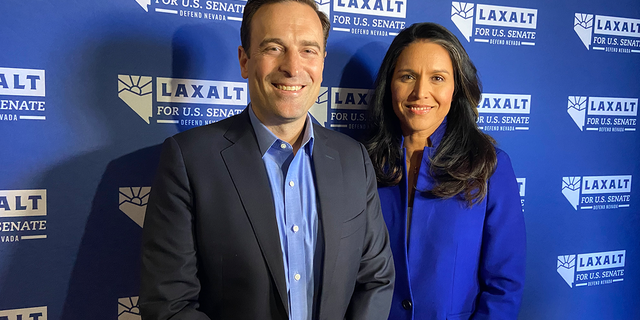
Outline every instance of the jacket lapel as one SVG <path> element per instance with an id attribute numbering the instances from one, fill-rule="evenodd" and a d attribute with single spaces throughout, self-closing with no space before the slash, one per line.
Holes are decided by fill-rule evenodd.
<path id="1" fill-rule="evenodd" d="M 326 306 L 325 301 L 331 293 L 325 291 L 330 289 L 337 258 L 341 236 L 342 220 L 339 213 L 342 212 L 341 207 L 344 203 L 342 197 L 344 193 L 343 176 L 339 153 L 334 149 L 327 145 L 328 140 L 322 129 L 314 129 L 315 140 L 314 145 L 313 158 L 315 173 L 316 188 L 318 196 L 318 207 L 319 219 L 322 226 L 324 243 L 324 257 L 322 279 L 322 299 L 320 305 L 321 309 Z"/>
<path id="2" fill-rule="evenodd" d="M 274 204 L 267 173 L 263 163 L 256 138 L 250 122 L 248 111 L 245 109 L 235 120 L 224 136 L 233 144 L 220 152 L 225 163 L 235 187 L 239 195 L 260 247 L 276 286 L 282 302 L 288 315 L 288 299 L 285 279 L 283 258 L 281 248 Z"/>

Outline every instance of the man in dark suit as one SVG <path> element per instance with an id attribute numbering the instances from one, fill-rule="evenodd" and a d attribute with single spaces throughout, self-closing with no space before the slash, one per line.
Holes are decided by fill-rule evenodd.
<path id="1" fill-rule="evenodd" d="M 169 138 L 164 143 L 159 167 L 149 200 L 143 234 L 142 280 L 140 306 L 143 319 L 387 319 L 395 277 L 387 231 L 381 215 L 374 171 L 364 146 L 345 136 L 314 124 L 307 112 L 319 94 L 330 22 L 317 8 L 313 0 L 281 1 L 275 0 L 250 0 L 246 3 L 241 30 L 242 45 L 238 50 L 242 76 L 248 80 L 251 103 L 241 114 L 210 125 L 189 130 Z"/>

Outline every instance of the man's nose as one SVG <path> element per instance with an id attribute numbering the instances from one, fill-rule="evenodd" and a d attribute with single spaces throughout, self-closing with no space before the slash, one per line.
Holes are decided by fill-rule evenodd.
<path id="1" fill-rule="evenodd" d="M 292 77 L 297 77 L 302 67 L 301 58 L 298 52 L 292 50 L 288 50 L 283 57 L 280 67 L 280 71 L 284 72 L 287 76 Z"/>

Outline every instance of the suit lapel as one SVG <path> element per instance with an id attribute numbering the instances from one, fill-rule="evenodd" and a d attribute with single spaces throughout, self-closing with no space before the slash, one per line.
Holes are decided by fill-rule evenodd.
<path id="1" fill-rule="evenodd" d="M 232 142 L 231 146 L 221 151 L 221 154 L 241 200 L 273 279 L 283 304 L 288 315 L 288 300 L 284 270 L 284 266 L 274 205 L 267 173 L 264 166 L 254 132 L 250 122 L 248 111 L 246 110 L 236 119 L 225 134 L 225 138 Z"/>
<path id="2" fill-rule="evenodd" d="M 314 128 L 315 141 L 314 143 L 313 158 L 315 173 L 316 188 L 319 202 L 318 206 L 319 220 L 322 225 L 324 244 L 324 267 L 322 281 L 322 299 L 320 305 L 322 309 L 325 301 L 331 293 L 324 291 L 329 289 L 332 280 L 338 254 L 341 235 L 342 221 L 340 214 L 343 203 L 342 196 L 344 194 L 343 175 L 339 153 L 334 149 L 327 145 L 328 139 L 322 130 Z"/>

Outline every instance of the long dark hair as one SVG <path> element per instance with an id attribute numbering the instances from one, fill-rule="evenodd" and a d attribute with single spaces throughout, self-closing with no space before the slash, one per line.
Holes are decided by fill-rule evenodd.
<path id="1" fill-rule="evenodd" d="M 478 116 L 477 106 L 482 92 L 476 69 L 460 42 L 451 32 L 442 26 L 434 23 L 417 23 L 402 31 L 395 37 L 386 54 L 377 75 L 376 88 L 371 101 L 369 112 L 371 128 L 370 139 L 365 143 L 374 166 L 379 186 L 395 186 L 401 181 L 403 172 L 403 155 L 401 147 L 402 132 L 399 119 L 394 113 L 392 105 L 391 81 L 398 57 L 408 45 L 417 41 L 426 41 L 438 44 L 448 51 L 453 66 L 455 87 L 450 110 L 448 114 L 445 134 L 431 159 L 430 173 L 437 183 L 432 190 L 421 190 L 421 192 L 428 192 L 439 198 L 461 197 L 469 207 L 483 200 L 487 192 L 487 181 L 495 170 L 497 159 L 493 139 L 479 130 L 476 124 Z"/>

